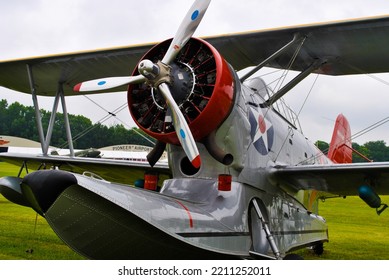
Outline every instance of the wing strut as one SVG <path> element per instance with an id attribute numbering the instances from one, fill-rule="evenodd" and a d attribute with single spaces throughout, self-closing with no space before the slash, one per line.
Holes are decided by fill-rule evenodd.
<path id="1" fill-rule="evenodd" d="M 300 42 L 306 38 L 307 37 L 302 37 L 300 34 L 296 33 L 291 41 L 274 53 L 266 59 L 264 60 L 247 73 L 243 75 L 240 79 L 241 83 L 243 83 L 246 79 L 250 77 L 257 72 L 267 64 L 290 49 L 295 44 Z"/>
<path id="2" fill-rule="evenodd" d="M 65 99 L 63 88 L 63 84 L 59 82 L 57 96 L 59 95 L 61 99 L 62 108 L 64 117 L 64 121 L 66 132 L 68 142 L 68 146 L 70 151 L 70 156 L 72 157 L 76 156 L 75 155 L 72 138 L 70 126 Z"/>
<path id="3" fill-rule="evenodd" d="M 64 94 L 63 85 L 59 83 L 56 95 L 54 101 L 49 123 L 45 137 L 44 133 L 41 115 L 38 101 L 33 72 L 32 66 L 27 63 L 27 69 L 29 81 L 35 113 L 36 123 L 43 155 L 48 155 L 48 152 L 52 136 L 56 115 L 58 109 L 59 101 L 60 99 L 61 101 L 64 118 L 64 121 L 70 154 L 73 158 L 74 154 L 74 151 L 70 126 Z"/>
<path id="4" fill-rule="evenodd" d="M 256 200 L 257 199 L 253 199 L 253 204 L 259 219 L 261 220 L 262 228 L 264 231 L 266 235 L 266 237 L 272 250 L 274 254 L 276 259 L 281 259 L 280 251 L 279 250 L 275 242 L 274 237 L 271 232 L 265 219 Z M 257 254 L 255 252 L 251 252 L 255 255 Z"/>
<path id="5" fill-rule="evenodd" d="M 308 68 L 303 71 L 298 75 L 282 88 L 273 95 L 265 102 L 267 106 L 271 106 L 273 104 L 282 97 L 293 88 L 309 75 L 314 71 L 321 67 L 327 61 L 324 61 L 320 59 L 316 59 Z"/>

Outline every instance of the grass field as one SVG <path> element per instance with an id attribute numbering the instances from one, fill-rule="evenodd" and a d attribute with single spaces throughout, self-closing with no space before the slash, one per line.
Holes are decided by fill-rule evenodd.
<path id="1" fill-rule="evenodd" d="M 379 216 L 358 197 L 345 198 L 329 199 L 320 204 L 320 214 L 326 218 L 329 229 L 330 242 L 324 245 L 324 252 L 322 256 L 315 256 L 311 250 L 304 249 L 297 252 L 306 259 L 335 260 L 373 260 L 380 259 L 389 260 L 389 208 Z M 0 259 L 35 259 L 46 260 L 53 259 L 57 260 L 64 259 L 83 259 L 83 257 L 74 252 L 63 243 L 54 233 L 43 218 L 39 216 L 30 208 L 19 206 L 9 202 L 0 195 Z M 13 174 L 17 175 L 18 171 L 17 167 L 0 162 L 0 177 Z M 382 196 L 383 202 L 389 203 L 389 196 Z"/>
<path id="2" fill-rule="evenodd" d="M 66 245 L 62 242 L 49 226 L 44 218 L 38 215 L 31 208 L 20 206 L 10 202 L 0 195 L 0 259 L 4 260 L 9 259 L 15 260 L 20 259 L 45 260 L 74 260 L 83 259 L 83 257 L 74 252 Z M 19 168 L 0 161 L 0 177 L 12 175 L 17 176 Z"/>
<path id="3" fill-rule="evenodd" d="M 0 259 L 12 259 L 55 260 L 82 259 L 82 257 L 73 251 L 63 243 L 51 229 L 43 217 L 36 215 L 35 211 L 29 208 L 16 205 L 1 197 L 0 200 Z"/>
<path id="4" fill-rule="evenodd" d="M 389 260 L 389 210 L 385 211 L 379 216 L 376 214 L 375 210 L 366 205 L 359 197 L 348 197 L 345 199 L 341 198 L 329 199 L 324 202 L 320 203 L 319 213 L 326 218 L 329 230 L 329 237 L 330 241 L 324 245 L 324 252 L 321 257 L 317 257 L 310 251 L 305 250 L 302 254 L 305 259 L 320 259 L 343 260 Z M 389 196 L 381 196 L 383 202 L 389 203 Z"/>

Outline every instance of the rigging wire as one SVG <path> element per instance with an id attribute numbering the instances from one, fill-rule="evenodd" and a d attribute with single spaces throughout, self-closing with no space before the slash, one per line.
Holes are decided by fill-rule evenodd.
<path id="1" fill-rule="evenodd" d="M 388 122 L 389 122 L 389 116 L 380 120 L 361 130 L 357 132 L 350 136 L 350 139 L 346 139 L 345 142 L 354 140 L 359 137 L 364 135 L 369 132 L 383 125 Z M 389 82 L 385 80 L 378 77 L 377 76 L 367 72 L 360 68 L 350 64 L 343 61 L 339 62 L 355 70 L 361 74 L 371 78 L 387 86 L 389 86 Z M 314 160 L 321 157 L 323 155 L 319 153 L 307 159 L 297 164 L 302 164 L 309 161 Z M 327 154 L 329 149 L 328 147 L 326 150 L 322 151 L 323 154 Z"/>
<path id="2" fill-rule="evenodd" d="M 145 140 L 149 142 L 150 144 L 155 145 L 155 142 L 153 141 L 149 138 L 144 135 L 136 129 L 133 128 L 135 127 L 130 127 L 129 125 L 119 118 L 116 115 L 109 112 L 108 113 L 113 117 L 120 122 L 125 126 L 130 129 L 141 137 Z M 127 107 L 127 103 L 126 103 L 122 105 L 125 109 Z M 122 108 L 120 111 L 123 110 Z M 109 116 L 108 120 L 110 118 Z"/>
<path id="3" fill-rule="evenodd" d="M 386 117 L 382 119 L 360 131 L 352 135 L 351 134 L 350 140 L 354 140 L 354 139 L 359 137 L 367 133 L 384 124 L 388 122 L 389 121 L 389 117 Z"/>
<path id="4" fill-rule="evenodd" d="M 282 85 L 284 82 L 286 78 L 300 51 L 305 41 L 305 39 L 301 41 L 301 42 L 295 51 L 289 62 L 287 69 L 285 69 L 283 74 L 272 82 L 271 83 L 277 82 L 277 83 L 274 88 L 278 88 L 278 90 L 280 90 Z M 274 102 L 272 102 L 267 108 L 263 117 L 265 120 L 268 113 L 273 107 Z M 280 150 L 281 152 L 281 150 L 289 136 L 289 131 L 288 134 Z M 255 134 L 259 131 L 259 125 L 256 129 Z M 280 153 L 279 151 L 275 160 L 276 161 Z M 280 71 L 278 70 L 275 71 L 271 73 L 273 73 Z M 274 90 L 269 90 L 272 91 L 274 94 Z M 252 141 L 250 145 L 254 144 L 253 143 Z M 271 74 L 269 73 L 265 75 L 267 75 Z M 260 76 L 260 77 L 264 76 L 264 75 Z"/>
<path id="5" fill-rule="evenodd" d="M 290 71 L 290 70 L 296 59 L 301 49 L 305 42 L 306 38 L 306 36 L 301 42 L 297 48 L 289 62 L 288 66 L 287 67 L 284 71 L 283 75 L 279 78 L 278 82 L 275 88 L 277 88 L 278 86 L 277 92 L 279 91 L 284 83 L 285 80 Z"/>
<path id="6" fill-rule="evenodd" d="M 130 129 L 144 139 L 153 145 L 155 145 L 155 142 L 150 139 L 135 129 L 132 129 L 134 127 L 131 127 L 117 116 L 117 114 L 127 107 L 127 103 L 125 103 L 121 106 L 112 112 L 110 112 L 104 108 L 96 102 L 90 98 L 85 95 L 83 96 L 87 98 L 87 99 L 91 101 L 103 110 L 107 112 L 109 114 L 102 119 L 104 119 L 103 123 L 104 122 L 110 118 L 113 117 L 125 126 Z"/>
<path id="7" fill-rule="evenodd" d="M 73 141 L 75 141 L 81 138 L 90 132 L 97 128 L 97 126 L 96 125 L 92 125 L 90 126 L 79 133 L 75 136 L 73 137 Z M 96 124 L 101 124 L 108 120 L 108 119 L 112 117 L 112 116 L 113 115 L 109 114 L 98 120 Z M 118 113 L 119 112 L 124 109 L 123 105 L 114 110 L 114 112 Z M 65 143 L 59 147 L 61 149 L 67 146 L 67 143 Z"/>
<path id="8" fill-rule="evenodd" d="M 319 77 L 319 74 L 316 74 L 316 76 L 314 82 L 313 82 L 309 91 L 306 97 L 303 102 L 302 107 L 301 105 L 300 109 L 297 114 L 297 118 L 299 117 L 308 99 L 309 98 L 312 91 Z"/>
<path id="9" fill-rule="evenodd" d="M 73 141 L 75 141 L 81 138 L 98 127 L 96 124 L 101 124 L 113 117 L 121 123 L 128 128 L 132 129 L 133 133 L 134 132 L 155 146 L 155 142 L 148 138 L 144 135 L 135 129 L 133 129 L 126 123 L 119 118 L 118 119 L 117 114 L 127 107 L 127 103 L 125 103 L 117 108 L 111 112 L 107 110 L 99 104 L 92 99 L 88 97 L 85 95 L 83 95 L 86 99 L 90 101 L 103 110 L 108 113 L 104 117 L 97 121 L 97 123 L 85 129 L 73 137 Z M 67 146 L 67 143 L 65 143 L 58 148 L 62 149 Z"/>
<path id="10" fill-rule="evenodd" d="M 92 99 L 87 96 L 88 95 L 83 95 L 84 97 L 90 101 L 103 110 L 106 111 L 106 112 L 114 117 L 116 117 L 116 114 L 113 113 L 108 111 Z"/>
<path id="11" fill-rule="evenodd" d="M 314 87 L 315 86 L 319 76 L 319 74 L 316 74 L 316 76 L 311 86 L 309 91 L 304 100 L 302 105 L 299 110 L 296 116 L 297 121 L 307 101 L 311 94 Z M 289 136 L 292 131 L 292 127 L 289 127 L 289 130 L 285 138 L 281 147 L 278 152 L 277 156 L 276 156 L 275 160 L 276 162 L 286 142 L 289 137 Z"/>
<path id="12" fill-rule="evenodd" d="M 287 68 L 279 79 L 275 87 L 276 88 L 278 88 L 277 92 L 280 90 L 292 66 L 295 62 L 297 57 L 300 52 L 301 49 L 305 42 L 306 38 L 304 38 L 296 49 L 291 59 L 290 60 Z M 292 127 L 289 127 L 289 130 L 274 160 L 275 161 L 277 161 L 281 151 L 283 148 L 289 136 L 292 131 Z M 269 111 L 272 107 L 275 102 L 275 101 L 268 105 L 269 106 L 266 111 L 264 118 L 265 118 Z M 310 91 L 306 99 L 307 99 L 309 95 L 312 90 L 313 86 L 312 86 Z M 316 81 L 315 79 L 314 83 L 314 85 Z M 300 111 L 300 113 L 302 109 L 301 107 Z M 303 107 L 305 103 L 306 102 L 304 102 Z M 298 115 L 297 118 L 295 119 L 298 119 Z"/>
<path id="13" fill-rule="evenodd" d="M 340 63 L 341 63 L 354 70 L 355 70 L 361 74 L 366 75 L 366 76 L 371 78 L 385 85 L 389 86 L 389 82 L 385 80 L 380 78 L 375 75 L 364 70 L 358 67 L 351 64 L 347 63 L 343 61 L 340 61 Z"/>
<path id="14" fill-rule="evenodd" d="M 350 136 L 350 138 L 345 140 L 344 142 L 355 140 L 357 138 L 383 125 L 388 122 L 389 122 L 389 117 L 386 117 L 382 119 L 363 129 Z M 321 153 L 317 153 L 319 154 L 314 155 L 307 159 L 298 163 L 297 165 L 303 164 L 305 163 L 313 160 L 314 161 L 322 156 L 322 154 Z M 328 148 L 320 152 L 324 153 L 323 154 L 327 154 L 329 150 L 329 148 Z"/>

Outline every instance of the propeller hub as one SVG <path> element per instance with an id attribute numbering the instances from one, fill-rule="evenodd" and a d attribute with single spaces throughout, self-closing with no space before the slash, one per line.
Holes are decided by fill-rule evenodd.
<path id="1" fill-rule="evenodd" d="M 158 88 L 159 84 L 166 83 L 170 85 L 172 81 L 171 76 L 171 67 L 163 62 L 159 61 L 155 64 L 149 60 L 144 60 L 139 63 L 138 69 L 139 73 L 144 76 L 147 80 L 147 82 L 150 86 L 154 88 Z"/>
<path id="2" fill-rule="evenodd" d="M 160 74 L 160 70 L 159 66 L 155 64 L 151 61 L 146 59 L 147 60 L 142 60 L 139 64 L 139 73 L 146 77 L 147 79 L 152 80 L 156 79 L 159 74 Z"/>
<path id="3" fill-rule="evenodd" d="M 193 69 L 187 64 L 178 62 L 180 63 L 173 63 L 171 66 L 172 83 L 170 85 L 171 92 L 175 102 L 179 105 L 188 100 L 193 93 L 194 89 L 195 81 L 195 75 Z"/>
<path id="4" fill-rule="evenodd" d="M 164 100 L 156 90 L 160 84 L 164 82 L 168 84 L 175 102 L 180 106 L 186 101 L 190 100 L 190 96 L 193 94 L 196 76 L 193 69 L 190 65 L 183 62 L 174 62 L 169 66 L 160 61 L 155 64 L 150 60 L 146 59 L 139 62 L 138 72 L 147 79 L 147 82 L 151 87 L 154 102 L 158 108 L 164 110 L 164 105 L 156 100 Z"/>

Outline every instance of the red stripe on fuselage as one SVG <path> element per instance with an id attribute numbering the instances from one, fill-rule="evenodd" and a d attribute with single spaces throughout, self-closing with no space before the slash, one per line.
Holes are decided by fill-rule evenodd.
<path id="1" fill-rule="evenodd" d="M 191 214 L 188 208 L 181 202 L 177 200 L 175 201 L 182 206 L 186 211 L 188 215 L 189 219 L 189 222 L 190 228 L 193 228 L 193 219 Z"/>

